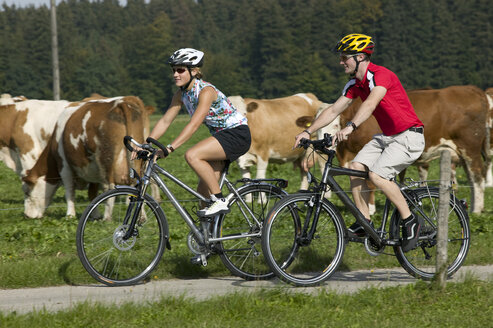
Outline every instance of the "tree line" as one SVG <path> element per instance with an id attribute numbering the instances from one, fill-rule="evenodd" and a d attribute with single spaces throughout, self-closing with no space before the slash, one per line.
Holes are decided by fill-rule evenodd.
<path id="1" fill-rule="evenodd" d="M 393 70 L 407 89 L 428 88 L 442 88 L 447 86 L 472 84 L 484 89 L 493 86 L 493 26 L 493 7 L 489 0 L 185 0 L 128 0 L 126 6 L 121 6 L 117 0 L 64 0 L 56 6 L 57 12 L 61 97 L 68 100 L 79 100 L 97 92 L 103 96 L 138 95 L 147 104 L 165 111 L 175 89 L 167 59 L 175 49 L 192 46 L 205 52 L 204 79 L 213 83 L 226 94 L 257 98 L 275 98 L 302 92 L 312 92 L 325 102 L 332 102 L 338 97 L 347 78 L 331 48 L 346 34 L 356 32 L 373 36 L 377 47 L 371 61 Z M 3 4 L 0 10 L 0 93 L 25 96 L 32 99 L 52 99 L 50 9 L 45 6 L 20 8 Z"/>

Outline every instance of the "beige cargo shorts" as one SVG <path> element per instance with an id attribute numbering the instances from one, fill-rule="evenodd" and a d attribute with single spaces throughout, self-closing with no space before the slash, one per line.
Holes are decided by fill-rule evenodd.
<path id="1" fill-rule="evenodd" d="M 365 145 L 352 161 L 361 163 L 368 167 L 369 171 L 373 172 L 384 178 L 389 180 L 393 178 L 403 170 L 416 161 L 421 155 L 425 146 L 424 133 L 406 130 L 398 134 L 390 136 L 386 136 L 382 134 L 375 135 L 372 140 Z"/>

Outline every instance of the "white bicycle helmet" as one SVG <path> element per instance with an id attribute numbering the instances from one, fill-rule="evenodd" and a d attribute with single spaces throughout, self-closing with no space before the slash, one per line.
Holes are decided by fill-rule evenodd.
<path id="1" fill-rule="evenodd" d="M 171 66 L 179 66 L 198 67 L 202 66 L 203 62 L 204 52 L 191 48 L 183 48 L 176 51 L 169 57 L 168 62 Z"/>

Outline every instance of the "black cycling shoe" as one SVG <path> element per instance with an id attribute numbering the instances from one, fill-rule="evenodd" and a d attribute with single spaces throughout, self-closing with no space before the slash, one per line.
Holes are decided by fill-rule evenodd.
<path id="1" fill-rule="evenodd" d="M 358 221 L 355 221 L 347 230 L 357 236 L 365 236 L 366 234 L 365 230 L 364 229 L 360 224 Z M 372 227 L 374 227 L 372 221 L 369 222 Z"/>
<path id="2" fill-rule="evenodd" d="M 420 221 L 417 216 L 413 214 L 412 217 L 402 221 L 401 223 L 402 231 L 402 244 L 401 244 L 403 252 L 407 252 L 415 248 L 416 248 L 421 228 L 422 225 Z"/>

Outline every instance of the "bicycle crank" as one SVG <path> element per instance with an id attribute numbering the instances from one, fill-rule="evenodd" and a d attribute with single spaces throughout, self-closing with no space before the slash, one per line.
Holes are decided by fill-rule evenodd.
<path id="1" fill-rule="evenodd" d="M 199 254 L 191 258 L 191 263 L 195 265 L 200 265 L 204 266 L 204 267 L 208 265 L 207 259 L 207 255 L 205 254 Z"/>
<path id="2" fill-rule="evenodd" d="M 372 256 L 378 256 L 382 254 L 385 249 L 385 245 L 380 246 L 375 243 L 370 237 L 366 237 L 364 241 L 365 248 L 368 254 Z"/>
<path id="3" fill-rule="evenodd" d="M 196 240 L 195 235 L 191 232 L 190 232 L 187 237 L 187 245 L 189 249 L 193 254 L 198 255 L 202 254 L 203 250 L 204 252 L 204 247 L 200 245 L 198 241 Z"/>

